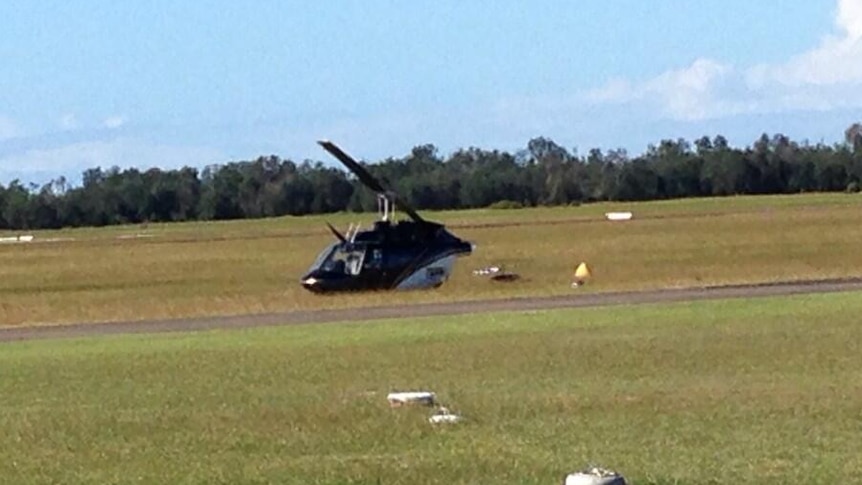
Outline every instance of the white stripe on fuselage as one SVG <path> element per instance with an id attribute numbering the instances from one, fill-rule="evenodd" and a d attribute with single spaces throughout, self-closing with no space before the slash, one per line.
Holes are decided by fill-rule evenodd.
<path id="1" fill-rule="evenodd" d="M 457 257 L 456 255 L 450 255 L 434 261 L 424 266 L 418 268 L 411 274 L 397 285 L 396 289 L 403 290 L 421 289 L 434 287 L 438 286 L 447 280 L 451 273 L 454 262 Z"/>

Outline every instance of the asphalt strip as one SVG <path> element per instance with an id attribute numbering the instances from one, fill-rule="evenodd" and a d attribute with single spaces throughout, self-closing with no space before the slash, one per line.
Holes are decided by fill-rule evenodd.
<path id="1" fill-rule="evenodd" d="M 28 326 L 0 328 L 0 342 L 86 337 L 104 335 L 200 331 L 218 329 L 248 328 L 267 326 L 330 323 L 430 316 L 459 315 L 476 313 L 522 311 L 678 302 L 707 300 L 749 298 L 857 291 L 862 290 L 862 278 L 778 282 L 755 284 L 624 292 L 590 293 L 544 297 L 481 300 L 354 308 L 239 315 L 117 322 L 68 324 L 44 326 Z"/>

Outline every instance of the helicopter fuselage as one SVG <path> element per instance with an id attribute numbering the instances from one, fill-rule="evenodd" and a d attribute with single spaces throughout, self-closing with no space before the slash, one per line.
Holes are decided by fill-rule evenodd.
<path id="1" fill-rule="evenodd" d="M 322 251 L 313 265 L 301 280 L 303 287 L 316 293 L 375 290 L 435 288 L 443 284 L 451 274 L 454 263 L 458 256 L 469 254 L 472 250 L 471 244 L 454 236 L 439 224 L 427 222 L 419 223 L 404 221 L 394 224 L 384 221 L 378 221 L 373 229 L 356 233 L 351 239 L 334 243 Z"/>

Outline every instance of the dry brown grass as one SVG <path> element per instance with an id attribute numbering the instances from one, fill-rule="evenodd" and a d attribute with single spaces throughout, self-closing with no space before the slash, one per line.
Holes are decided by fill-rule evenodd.
<path id="1" fill-rule="evenodd" d="M 455 233 L 478 244 L 478 252 L 460 262 L 451 281 L 436 291 L 335 296 L 314 296 L 301 289 L 297 281 L 320 249 L 332 239 L 323 225 L 325 218 L 344 228 L 350 220 L 369 223 L 374 216 L 340 214 L 327 217 L 287 218 L 226 223 L 201 223 L 37 232 L 36 238 L 71 238 L 75 240 L 0 246 L 0 324 L 11 325 L 84 321 L 126 320 L 375 305 L 380 304 L 558 294 L 574 291 L 569 286 L 574 265 L 585 260 L 594 268 L 594 282 L 578 291 L 603 291 L 862 275 L 862 255 L 857 246 L 862 237 L 862 199 L 844 194 L 692 200 L 621 205 L 601 204 L 578 207 L 503 211 L 486 210 L 429 214 L 431 218 L 450 224 Z M 500 263 L 524 276 L 518 283 L 499 284 L 469 274 L 471 269 Z M 623 223 L 606 222 L 600 214 L 612 209 L 632 209 L 636 219 Z M 140 233 L 147 238 L 116 239 Z"/>

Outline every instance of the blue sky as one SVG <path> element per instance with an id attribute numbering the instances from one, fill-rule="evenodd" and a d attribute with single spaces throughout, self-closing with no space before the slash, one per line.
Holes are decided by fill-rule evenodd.
<path id="1" fill-rule="evenodd" d="M 327 160 L 314 140 L 330 137 L 359 157 L 370 160 L 403 155 L 417 144 L 434 143 L 444 154 L 468 145 L 517 151 L 534 136 L 548 136 L 570 149 L 625 148 L 636 154 L 663 138 L 724 134 L 736 145 L 747 145 L 763 132 L 782 132 L 794 138 L 838 143 L 845 128 L 862 116 L 862 0 L 702 0 L 581 0 L 396 2 L 379 0 L 315 2 L 276 1 L 230 2 L 8 0 L 0 4 L 0 60 L 0 184 L 15 178 L 40 184 L 60 175 L 75 180 L 83 169 L 96 166 L 149 167 L 200 166 L 273 154 L 296 160 Z"/>

